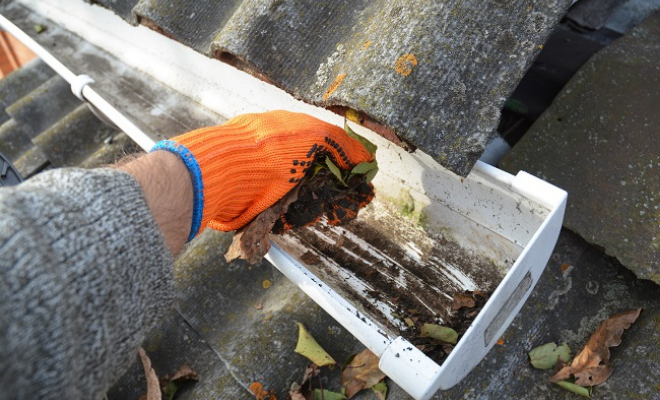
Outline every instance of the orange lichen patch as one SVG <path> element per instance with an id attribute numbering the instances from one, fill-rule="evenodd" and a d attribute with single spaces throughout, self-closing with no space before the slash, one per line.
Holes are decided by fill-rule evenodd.
<path id="1" fill-rule="evenodd" d="M 323 97 L 323 100 L 326 100 L 340 85 L 346 76 L 348 74 L 344 73 L 339 75 L 331 85 L 329 89 L 326 92 Z"/>
<path id="2" fill-rule="evenodd" d="M 261 383 L 257 382 L 253 382 L 249 387 L 250 391 L 254 394 L 257 395 L 261 394 L 263 387 L 263 386 Z"/>
<path id="3" fill-rule="evenodd" d="M 362 48 L 361 51 L 364 51 L 371 45 L 372 41 L 368 41 L 365 43 L 364 44 Z"/>
<path id="4" fill-rule="evenodd" d="M 501 338 L 495 343 L 498 345 L 502 345 L 504 344 L 504 340 L 505 339 Z"/>
<path id="5" fill-rule="evenodd" d="M 416 57 L 412 54 L 404 54 L 395 62 L 394 67 L 395 71 L 401 75 L 406 76 L 410 75 L 412 71 L 414 66 L 418 64 Z"/>
<path id="6" fill-rule="evenodd" d="M 249 386 L 249 390 L 255 395 L 256 400 L 277 400 L 275 396 L 275 390 L 271 390 L 269 393 L 267 390 L 263 390 L 263 385 L 258 382 L 254 382 Z"/>
<path id="7" fill-rule="evenodd" d="M 566 263 L 562 263 L 561 265 L 561 269 L 562 273 L 565 273 L 566 271 L 570 266 L 570 265 Z"/>

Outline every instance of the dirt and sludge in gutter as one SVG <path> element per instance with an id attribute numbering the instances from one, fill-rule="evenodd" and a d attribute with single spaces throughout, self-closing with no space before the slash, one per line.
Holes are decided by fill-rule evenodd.
<path id="1" fill-rule="evenodd" d="M 311 280 L 322 288 L 327 285 L 354 306 L 360 319 L 367 324 L 374 324 L 385 337 L 393 338 L 402 336 L 435 361 L 441 363 L 453 349 L 458 339 L 465 333 L 503 277 L 502 266 L 467 249 L 451 236 L 451 228 L 431 233 L 421 214 L 410 207 L 397 208 L 391 201 L 374 197 L 374 187 L 370 182 L 379 170 L 375 160 L 352 166 L 350 170 L 339 170 L 332 153 L 324 152 L 305 164 L 306 177 L 283 198 L 236 233 L 232 244 L 225 257 L 229 261 L 240 257 L 252 263 L 258 262 L 271 247 L 267 235 L 285 251 L 307 267 L 321 281 Z M 376 146 L 356 134 L 346 125 L 347 134 L 359 140 L 371 154 L 375 154 Z M 454 217 L 454 223 L 470 225 L 474 223 L 463 216 L 464 221 Z"/>
<path id="2" fill-rule="evenodd" d="M 435 324 L 453 328 L 461 338 L 503 277 L 501 270 L 489 260 L 477 256 L 466 250 L 450 237 L 440 234 L 429 234 L 418 224 L 397 212 L 391 204 L 376 200 L 359 212 L 358 218 L 340 226 L 333 226 L 322 221 L 312 226 L 293 230 L 283 235 L 271 235 L 271 239 L 303 264 L 326 284 L 346 299 L 391 337 L 403 336 L 440 364 L 453 349 L 452 345 L 421 336 L 424 324 Z"/>

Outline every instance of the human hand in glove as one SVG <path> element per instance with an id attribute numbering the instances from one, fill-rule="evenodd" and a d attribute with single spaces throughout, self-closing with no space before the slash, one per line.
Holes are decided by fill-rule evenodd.
<path id="1" fill-rule="evenodd" d="M 219 126 L 199 129 L 156 144 L 152 150 L 166 150 L 179 156 L 189 170 L 193 187 L 193 213 L 189 241 L 207 226 L 224 231 L 236 230 L 244 226 L 262 212 L 274 204 L 300 182 L 317 157 L 329 157 L 339 168 L 347 170 L 362 162 L 373 161 L 373 155 L 357 140 L 348 136 L 342 128 L 329 124 L 308 115 L 283 111 L 273 111 L 264 113 L 240 115 Z"/>

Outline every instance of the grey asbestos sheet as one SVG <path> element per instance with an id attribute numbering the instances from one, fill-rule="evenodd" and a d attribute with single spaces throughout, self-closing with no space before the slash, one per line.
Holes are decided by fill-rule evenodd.
<path id="1" fill-rule="evenodd" d="M 444 166 L 461 175 L 467 175 L 481 154 L 498 123 L 501 109 L 546 40 L 550 32 L 569 6 L 571 0 L 555 0 L 530 3 L 525 0 L 505 1 L 451 0 L 447 1 L 371 0 L 321 2 L 313 0 L 238 0 L 219 2 L 206 1 L 184 2 L 173 0 L 141 0 L 133 10 L 142 23 L 204 54 L 235 61 L 238 66 L 256 74 L 307 102 L 325 107 L 342 107 L 355 110 L 392 130 L 399 136 L 428 153 Z"/>
<path id="2" fill-rule="evenodd" d="M 640 277 L 660 283 L 660 135 L 660 115 L 658 108 L 660 97 L 660 13 L 656 13 L 628 34 L 594 56 L 565 87 L 552 104 L 500 165 L 511 173 L 523 170 L 547 180 L 568 191 L 569 195 L 565 226 L 578 233 L 588 241 L 604 248 L 607 253 L 617 258 Z"/>

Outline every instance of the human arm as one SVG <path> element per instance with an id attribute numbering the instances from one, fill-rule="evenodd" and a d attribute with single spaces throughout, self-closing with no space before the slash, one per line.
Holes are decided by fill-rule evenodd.
<path id="1" fill-rule="evenodd" d="M 157 151 L 140 157 L 116 168 L 133 176 L 142 188 L 148 206 L 155 220 L 163 235 L 170 252 L 176 257 L 188 238 L 191 224 L 193 199 L 191 177 L 183 162 L 174 154 L 164 151 Z"/>
<path id="2" fill-rule="evenodd" d="M 278 112 L 239 117 L 222 126 L 200 129 L 167 142 L 158 150 L 115 169 L 88 170 L 66 169 L 43 173 L 16 188 L 0 189 L 0 382 L 3 386 L 0 398 L 85 399 L 101 396 L 126 368 L 149 329 L 154 326 L 172 301 L 172 254 L 177 254 L 184 243 L 208 225 L 221 230 L 238 229 L 276 201 L 302 180 L 315 158 L 329 156 L 341 167 L 348 168 L 372 157 L 358 142 L 349 139 L 341 129 L 300 114 Z M 183 145 L 190 147 L 188 153 L 181 151 Z M 190 169 L 192 159 L 199 170 Z"/>
<path id="3" fill-rule="evenodd" d="M 173 258 L 151 213 L 141 187 L 131 175 L 112 169 L 85 170 L 79 169 L 63 169 L 43 173 L 18 186 L 0 189 L 0 385 L 0 398 L 79 399 L 100 398 L 134 359 L 136 349 L 171 304 Z"/>

